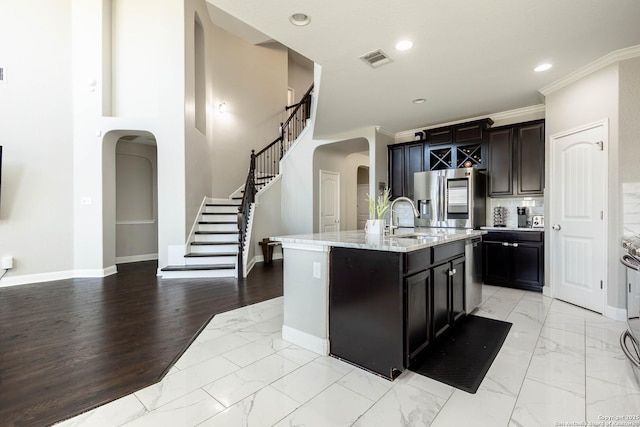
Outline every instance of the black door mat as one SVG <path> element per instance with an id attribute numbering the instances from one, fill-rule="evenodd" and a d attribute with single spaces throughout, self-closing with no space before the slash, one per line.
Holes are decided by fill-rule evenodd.
<path id="1" fill-rule="evenodd" d="M 512 325 L 511 323 L 472 315 L 468 315 L 454 327 L 450 334 L 435 343 L 427 349 L 416 365 L 408 368 L 412 371 L 470 393 L 476 393 L 477 390 L 499 351 Z"/>

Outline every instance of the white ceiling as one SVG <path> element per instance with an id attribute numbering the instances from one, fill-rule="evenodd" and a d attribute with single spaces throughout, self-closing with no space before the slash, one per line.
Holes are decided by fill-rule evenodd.
<path id="1" fill-rule="evenodd" d="M 234 18 L 247 24 L 254 33 L 245 40 L 263 42 L 273 39 L 314 61 L 322 67 L 315 130 L 317 136 L 325 136 L 362 127 L 379 126 L 391 132 L 396 132 L 540 104 L 544 102 L 539 90 L 615 50 L 640 44 L 640 0 L 285 0 L 206 0 L 212 5 L 229 18 Z M 359 56 L 376 49 L 382 49 L 394 61 L 375 69 L 364 63 Z M 312 20 L 307 27 L 296 27 L 289 22 L 289 16 L 299 12 L 308 14 Z M 406 37 L 414 42 L 414 48 L 405 52 L 395 51 L 395 43 Z M 553 69 L 543 73 L 534 73 L 531 69 L 543 62 L 553 62 Z M 426 98 L 427 102 L 418 105 L 411 103 L 414 98 Z M 241 36 L 242 31 L 225 28 Z"/>

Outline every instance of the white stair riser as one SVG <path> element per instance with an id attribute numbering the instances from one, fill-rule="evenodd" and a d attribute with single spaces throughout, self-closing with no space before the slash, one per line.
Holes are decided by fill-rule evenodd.
<path id="1" fill-rule="evenodd" d="M 234 234 L 195 234 L 195 238 L 197 242 L 222 242 L 230 244 L 239 242 L 239 234 L 238 233 Z"/>
<path id="2" fill-rule="evenodd" d="M 210 257 L 185 257 L 185 265 L 210 265 L 214 266 L 216 265 L 231 264 L 235 264 L 237 261 L 237 256 L 214 256 Z"/>
<path id="3" fill-rule="evenodd" d="M 195 253 L 238 253 L 239 249 L 237 242 L 236 244 L 214 245 L 190 245 L 190 252 Z"/>
<path id="4" fill-rule="evenodd" d="M 204 212 L 211 213 L 222 213 L 237 214 L 238 212 L 238 206 L 236 205 L 228 205 L 226 206 L 206 206 Z"/>
<path id="5" fill-rule="evenodd" d="M 225 269 L 223 270 L 202 270 L 180 271 L 166 271 L 162 272 L 162 279 L 185 278 L 208 278 L 231 277 L 237 277 L 236 269 Z"/>
<path id="6" fill-rule="evenodd" d="M 236 223 L 230 223 L 228 224 L 198 224 L 198 231 L 233 231 L 238 232 L 238 227 Z"/>
<path id="7" fill-rule="evenodd" d="M 237 215 L 235 214 L 206 214 L 206 213 L 201 215 L 201 221 L 227 222 L 236 223 L 237 225 Z"/>

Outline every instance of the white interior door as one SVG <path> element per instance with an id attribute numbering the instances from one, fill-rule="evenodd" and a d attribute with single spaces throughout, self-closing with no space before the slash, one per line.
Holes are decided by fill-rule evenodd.
<path id="1" fill-rule="evenodd" d="M 607 134 L 605 123 L 600 123 L 593 126 L 551 137 L 551 179 L 550 222 L 545 221 L 550 227 L 550 274 L 552 295 L 555 297 L 597 312 L 603 313 L 603 286 L 606 270 L 606 228 L 605 224 L 606 190 Z"/>
<path id="2" fill-rule="evenodd" d="M 320 232 L 339 231 L 340 215 L 340 174 L 335 172 L 320 170 L 320 201 L 319 205 L 320 213 Z"/>
<path id="3" fill-rule="evenodd" d="M 368 199 L 367 195 L 369 190 L 369 184 L 358 184 L 357 187 L 357 229 L 361 230 L 364 229 L 366 222 L 369 218 Z"/>

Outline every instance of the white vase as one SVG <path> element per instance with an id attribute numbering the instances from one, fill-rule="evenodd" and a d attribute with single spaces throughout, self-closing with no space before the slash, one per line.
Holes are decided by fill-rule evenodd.
<path id="1" fill-rule="evenodd" d="M 365 233 L 374 235 L 372 234 L 380 235 L 384 233 L 385 221 L 382 219 L 376 219 L 374 220 L 367 220 L 366 224 L 365 225 Z"/>

